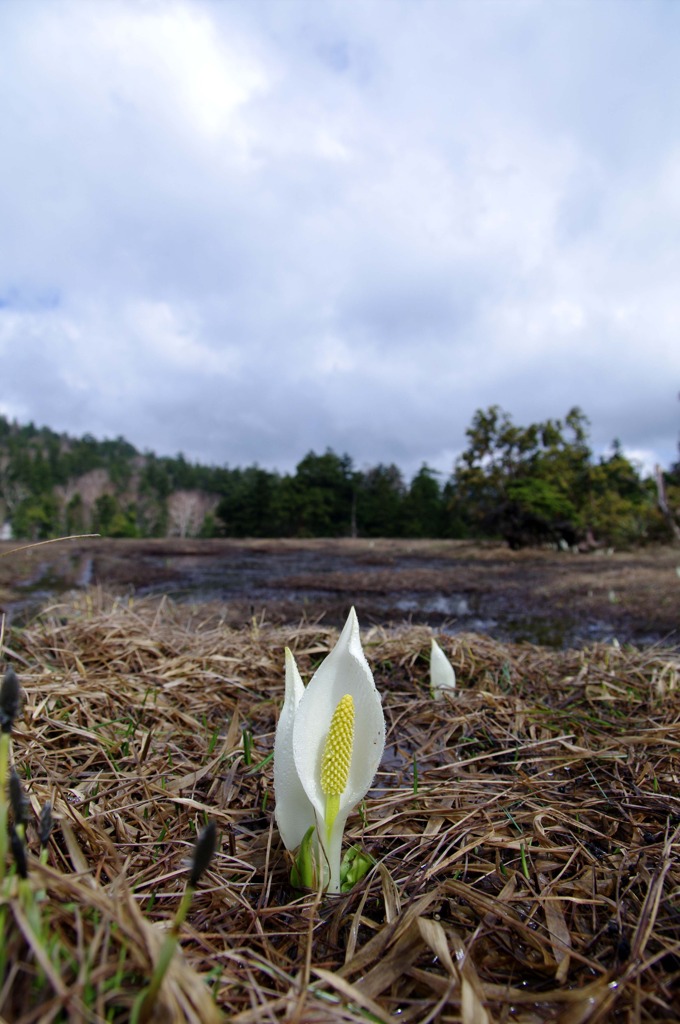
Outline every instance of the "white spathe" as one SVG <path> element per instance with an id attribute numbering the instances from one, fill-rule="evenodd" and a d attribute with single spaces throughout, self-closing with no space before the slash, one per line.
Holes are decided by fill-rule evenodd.
<path id="1" fill-rule="evenodd" d="M 445 691 L 455 691 L 456 685 L 455 670 L 436 641 L 432 638 L 431 645 L 430 676 L 430 687 L 432 697 L 437 700 L 443 699 Z"/>
<path id="2" fill-rule="evenodd" d="M 313 809 L 303 787 L 294 762 L 293 745 L 293 730 L 296 711 L 304 692 L 304 685 L 291 650 L 285 649 L 285 690 L 284 703 L 278 722 L 275 736 L 274 783 L 276 798 L 275 815 L 280 834 L 287 849 L 297 849 L 310 826 L 316 824 Z"/>
<path id="3" fill-rule="evenodd" d="M 275 762 L 276 820 L 287 849 L 296 849 L 310 824 L 315 820 L 319 839 L 328 863 L 328 892 L 340 892 L 340 871 L 342 836 L 348 815 L 370 788 L 384 751 L 385 725 L 381 700 L 361 645 L 358 620 L 352 609 L 336 645 L 320 666 L 299 699 L 299 673 L 286 662 L 286 697 L 275 740 Z M 339 808 L 329 831 L 326 827 L 326 796 L 321 787 L 321 762 L 333 714 L 342 697 L 350 694 L 354 703 L 354 736 L 347 784 L 339 799 Z M 306 797 L 306 808 L 300 796 L 300 787 Z M 292 734 L 292 768 L 291 772 L 290 743 Z"/>

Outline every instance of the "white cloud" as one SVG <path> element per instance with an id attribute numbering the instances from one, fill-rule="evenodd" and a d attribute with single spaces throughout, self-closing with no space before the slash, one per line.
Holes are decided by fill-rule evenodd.
<path id="1" fill-rule="evenodd" d="M 188 371 L 198 375 L 233 376 L 240 362 L 240 354 L 231 348 L 223 346 L 218 349 L 212 349 L 200 340 L 201 323 L 193 316 L 188 323 L 183 323 L 178 311 L 165 302 L 152 302 L 139 299 L 128 307 L 125 318 L 133 337 L 144 352 L 144 357 L 152 373 L 154 366 L 160 365 L 166 374 L 175 370 Z"/>
<path id="2" fill-rule="evenodd" d="M 637 4 L 507 0 L 504 4 L 425 4 L 402 0 L 274 4 L 249 0 L 101 0 L 0 4 L 0 106 L 5 144 L 0 176 L 0 348 L 5 366 L 5 408 L 60 429 L 126 435 L 136 444 L 220 462 L 291 466 L 311 447 L 349 451 L 359 463 L 396 460 L 410 473 L 425 459 L 447 470 L 476 408 L 498 402 L 519 422 L 561 415 L 578 403 L 590 417 L 596 446 L 618 436 L 630 450 L 651 451 L 664 463 L 675 457 L 678 425 L 680 222 L 680 115 L 674 100 L 680 49 L 680 7 L 658 0 Z"/>

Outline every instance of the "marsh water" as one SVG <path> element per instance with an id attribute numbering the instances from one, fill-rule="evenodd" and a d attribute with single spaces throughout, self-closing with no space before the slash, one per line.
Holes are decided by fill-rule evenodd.
<path id="1" fill-rule="evenodd" d="M 181 555 L 164 559 L 163 569 L 173 578 L 138 588 L 140 594 L 165 594 L 179 601 L 236 603 L 240 606 L 246 605 L 249 616 L 269 615 L 297 622 L 304 617 L 341 626 L 351 605 L 357 605 L 364 621 L 378 623 L 406 621 L 435 625 L 449 632 L 471 631 L 489 634 L 498 639 L 523 640 L 557 647 L 594 639 L 609 638 L 613 632 L 606 622 L 570 623 L 561 615 L 538 614 L 538 610 L 510 608 L 497 596 L 472 593 L 465 589 L 456 590 L 456 579 L 439 586 L 413 587 L 413 571 L 424 573 L 434 570 L 432 559 L 395 558 L 390 566 L 391 584 L 384 585 L 384 564 L 356 564 L 356 558 L 329 552 L 297 551 L 280 553 L 251 552 L 240 557 L 217 558 L 207 563 L 203 557 Z M 356 579 L 355 585 L 349 589 L 342 578 Z"/>
<path id="2" fill-rule="evenodd" d="M 146 596 L 166 595 L 180 602 L 218 602 L 224 609 L 225 620 L 236 624 L 258 617 L 297 625 L 303 619 L 339 625 L 354 604 L 364 624 L 424 623 L 448 632 L 477 631 L 501 640 L 527 641 L 553 647 L 580 646 L 598 640 L 641 643 L 677 643 L 680 599 L 679 554 L 669 549 L 638 553 L 579 555 L 545 551 L 511 552 L 499 545 L 482 545 L 465 542 L 393 541 L 178 541 L 90 541 L 37 549 L 3 595 L 5 609 L 15 620 L 34 613 L 39 604 L 56 600 L 66 591 L 96 586 L 119 593 Z"/>

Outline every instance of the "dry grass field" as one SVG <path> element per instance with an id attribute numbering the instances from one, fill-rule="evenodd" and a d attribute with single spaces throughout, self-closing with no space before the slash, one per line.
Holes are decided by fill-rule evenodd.
<path id="1" fill-rule="evenodd" d="M 602 643 L 571 651 L 497 642 L 476 634 L 436 635 L 456 669 L 459 689 L 440 704 L 430 699 L 428 653 L 432 630 L 423 624 L 372 625 L 362 630 L 362 641 L 385 707 L 388 747 L 373 788 L 349 822 L 345 843 L 358 842 L 375 857 L 375 867 L 350 893 L 333 897 L 290 889 L 290 860 L 274 827 L 271 753 L 277 716 L 283 697 L 283 648 L 290 645 L 306 681 L 338 637 L 335 627 L 310 622 L 292 627 L 260 615 L 236 625 L 223 604 L 178 604 L 166 599 L 111 596 L 97 588 L 53 602 L 39 616 L 4 633 L 3 660 L 16 670 L 24 697 L 12 735 L 12 759 L 29 795 L 31 820 L 51 800 L 56 824 L 41 860 L 35 823 L 28 824 L 28 879 L 19 879 L 9 856 L 0 893 L 0 1019 L 10 1024 L 126 1022 L 153 969 L 186 883 L 186 866 L 197 834 L 210 819 L 218 826 L 217 852 L 200 883 L 153 1011 L 153 1021 L 330 1024 L 345 1022 L 599 1022 L 677 1021 L 680 994 L 680 658 L 674 650 Z"/>

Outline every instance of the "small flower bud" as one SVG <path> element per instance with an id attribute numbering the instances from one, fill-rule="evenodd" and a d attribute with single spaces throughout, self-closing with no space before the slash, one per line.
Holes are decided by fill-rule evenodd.
<path id="1" fill-rule="evenodd" d="M 201 833 L 196 842 L 194 849 L 189 879 L 189 887 L 196 888 L 201 876 L 208 867 L 214 853 L 216 845 L 216 825 L 214 821 L 210 821 Z"/>
<path id="2" fill-rule="evenodd" d="M 41 810 L 39 822 L 39 840 L 42 848 L 47 845 L 53 826 L 52 806 L 51 802 L 47 801 Z"/>
<path id="3" fill-rule="evenodd" d="M 0 690 L 0 731 L 4 733 L 10 733 L 15 720 L 19 713 L 20 707 L 20 689 L 18 679 L 14 670 L 11 666 L 6 670 Z"/>
<path id="4" fill-rule="evenodd" d="M 10 801 L 14 817 L 15 828 L 25 828 L 26 822 L 26 813 L 28 804 L 28 800 L 21 779 L 16 771 L 13 767 L 10 774 L 9 785 Z"/>
<path id="5" fill-rule="evenodd" d="M 28 864 L 26 852 L 26 847 L 23 839 L 17 832 L 15 828 L 11 828 L 10 841 L 12 854 L 14 859 L 19 876 L 23 879 L 27 878 L 28 872 Z"/>

